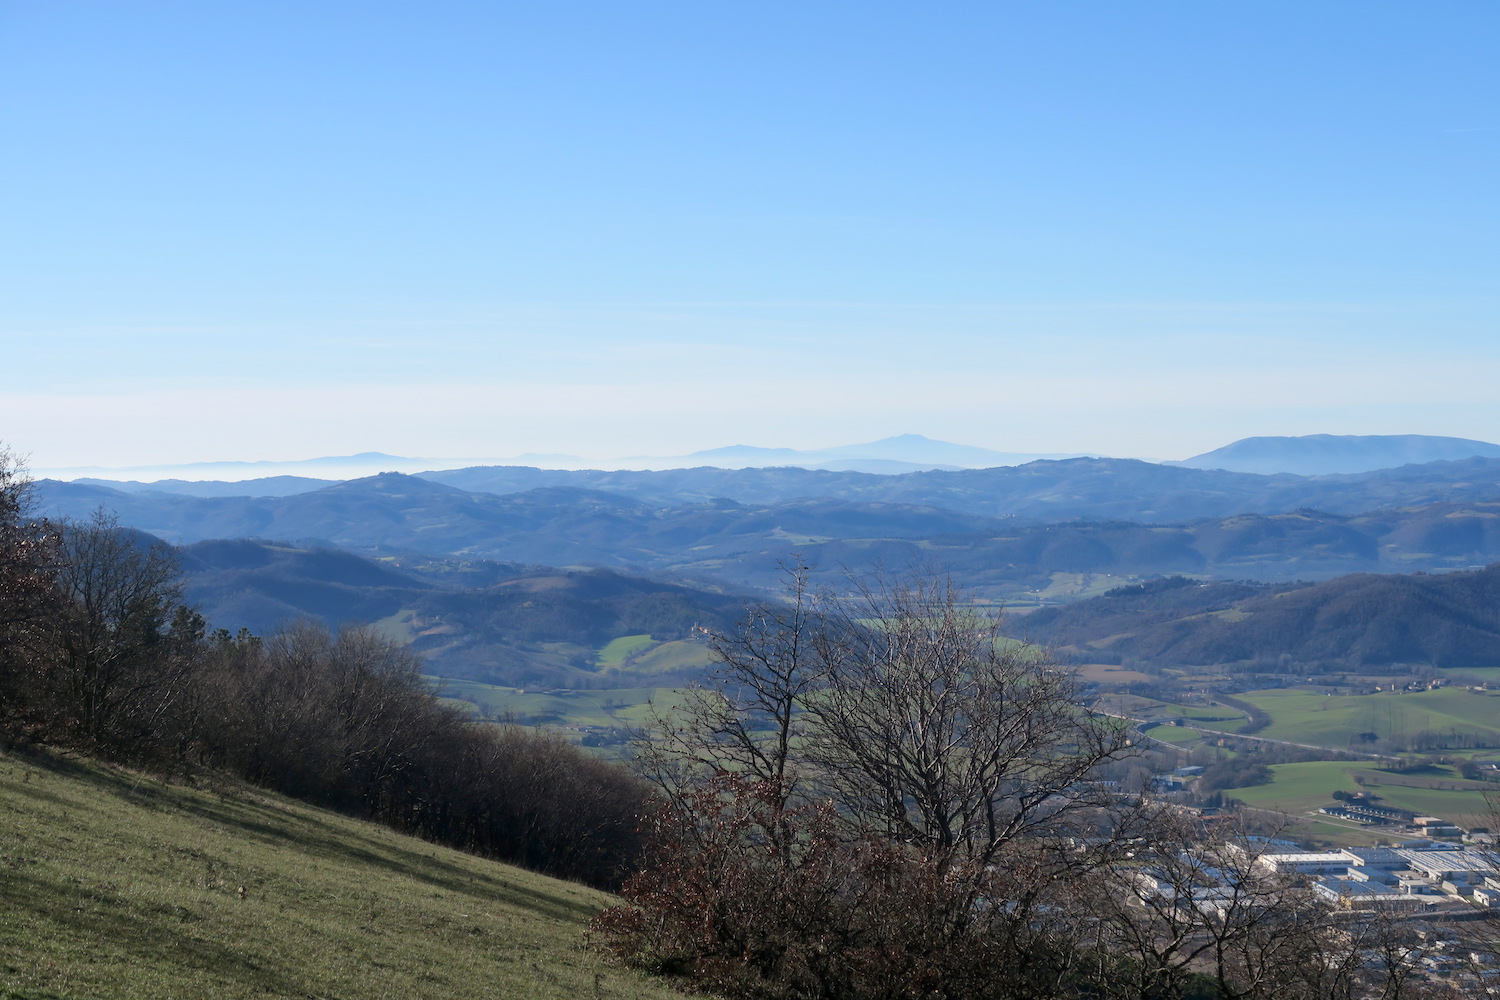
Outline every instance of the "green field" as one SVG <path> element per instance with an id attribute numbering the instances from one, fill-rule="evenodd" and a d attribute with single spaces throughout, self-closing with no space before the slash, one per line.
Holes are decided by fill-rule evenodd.
<path id="1" fill-rule="evenodd" d="M 1120 586 L 1126 579 L 1111 574 L 1052 572 L 1048 586 L 1040 590 L 1032 592 L 1028 595 L 1032 600 L 1042 602 L 1048 601 L 1071 600 L 1098 595 Z"/>
<path id="2" fill-rule="evenodd" d="M 1472 736 L 1484 747 L 1500 747 L 1500 692 L 1476 692 L 1450 687 L 1432 691 L 1341 696 L 1316 693 L 1298 689 L 1280 689 L 1247 693 L 1237 697 L 1256 705 L 1271 717 L 1271 724 L 1257 735 L 1268 738 L 1343 749 L 1353 745 L 1358 749 L 1360 733 L 1371 733 L 1401 749 L 1420 731 Z"/>
<path id="3" fill-rule="evenodd" d="M 514 717 L 523 724 L 534 725 L 621 728 L 639 727 L 646 722 L 651 702 L 664 706 L 677 703 L 680 689 L 672 687 L 647 687 L 589 690 L 554 690 L 540 691 L 507 687 L 462 680 L 434 678 L 445 697 L 474 705 L 482 716 L 492 718 Z"/>
<path id="4" fill-rule="evenodd" d="M 1191 745 L 1200 743 L 1206 738 L 1201 731 L 1185 726 L 1159 725 L 1152 728 L 1146 732 L 1153 739 L 1185 748 Z"/>
<path id="5" fill-rule="evenodd" d="M 707 667 L 714 660 L 714 655 L 704 642 L 693 640 L 676 640 L 655 645 L 636 655 L 630 666 L 632 674 L 645 676 Z"/>
<path id="6" fill-rule="evenodd" d="M 417 996 L 431 1000 L 487 1000 L 498 997 L 664 1000 L 681 994 L 605 963 L 583 948 L 585 923 L 612 899 L 599 892 L 480 859 L 228 781 L 203 789 L 166 785 L 142 776 L 74 759 L 0 755 L 0 996 L 32 1000 L 313 997 L 352 1000 Z"/>
<path id="7" fill-rule="evenodd" d="M 388 616 L 372 623 L 372 627 L 385 637 L 391 640 L 405 644 L 410 642 L 413 637 L 411 627 L 414 611 L 408 608 L 404 608 Z"/>
<path id="8" fill-rule="evenodd" d="M 1380 796 L 1382 803 L 1426 815 L 1438 815 L 1461 825 L 1491 825 L 1489 799 L 1500 786 L 1463 780 L 1449 767 L 1432 768 L 1416 774 L 1402 774 L 1375 767 L 1367 762 L 1335 761 L 1314 761 L 1270 766 L 1274 779 L 1268 784 L 1223 790 L 1225 795 L 1244 801 L 1248 805 L 1299 815 L 1331 803 L 1334 789 L 1354 792 L 1362 790 Z M 1395 832 L 1370 831 L 1389 839 L 1397 837 Z"/>
<path id="9" fill-rule="evenodd" d="M 1169 722 L 1179 718 L 1186 724 L 1231 733 L 1248 721 L 1239 710 L 1223 705 L 1176 703 L 1127 694 L 1101 696 L 1098 703 L 1105 710 L 1149 721 Z"/>
<path id="10" fill-rule="evenodd" d="M 1351 792 L 1360 790 L 1353 779 L 1356 773 L 1364 774 L 1369 768 L 1363 762 L 1333 761 L 1313 761 L 1309 762 L 1273 765 L 1270 769 L 1274 777 L 1273 783 L 1225 790 L 1224 794 L 1241 800 L 1250 805 L 1292 813 L 1300 813 L 1333 802 L 1331 795 L 1336 788 Z"/>
<path id="11" fill-rule="evenodd" d="M 1291 820 L 1287 832 L 1299 837 L 1327 843 L 1341 847 L 1375 846 L 1390 843 L 1392 839 L 1390 833 L 1382 833 L 1371 828 L 1363 828 L 1312 816 L 1302 816 Z"/>
<path id="12" fill-rule="evenodd" d="M 653 643 L 651 635 L 631 635 L 618 637 L 607 644 L 599 650 L 596 661 L 601 667 L 619 667 L 632 655 L 650 647 Z"/>

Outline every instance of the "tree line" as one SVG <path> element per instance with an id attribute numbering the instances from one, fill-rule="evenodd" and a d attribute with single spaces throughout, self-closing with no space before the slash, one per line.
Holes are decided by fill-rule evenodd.
<path id="1" fill-rule="evenodd" d="M 28 482 L 13 457 L 0 451 L 0 741 L 7 745 L 75 748 L 107 759 L 190 776 L 219 771 L 313 802 L 374 819 L 406 832 L 565 877 L 610 887 L 639 846 L 636 825 L 649 789 L 622 767 L 590 756 L 553 733 L 475 721 L 467 711 L 444 702 L 421 673 L 421 660 L 400 644 L 362 627 L 334 631 L 304 621 L 263 637 L 208 629 L 202 617 L 183 601 L 175 549 L 99 514 L 84 522 L 51 522 L 31 515 Z"/>

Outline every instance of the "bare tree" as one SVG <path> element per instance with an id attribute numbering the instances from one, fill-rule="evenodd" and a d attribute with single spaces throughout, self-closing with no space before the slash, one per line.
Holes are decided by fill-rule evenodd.
<path id="1" fill-rule="evenodd" d="M 635 909 L 606 919 L 614 949 L 691 969 L 700 984 L 742 996 L 1060 997 L 1076 971 L 1080 926 L 1063 918 L 1082 881 L 1119 843 L 1111 799 L 1092 779 L 1097 766 L 1130 752 L 1124 728 L 1077 705 L 1069 678 L 1035 648 L 1007 640 L 998 617 L 976 608 L 944 579 L 920 576 L 858 588 L 852 598 L 810 592 L 800 566 L 791 571 L 786 601 L 750 612 L 739 630 L 714 639 L 722 660 L 707 687 L 665 718 L 641 756 L 672 794 L 655 828 L 669 833 L 657 864 L 626 888 Z M 824 943 L 809 950 L 787 942 L 810 938 Z"/>
<path id="2" fill-rule="evenodd" d="M 709 643 L 716 657 L 703 684 L 687 689 L 678 707 L 654 714 L 643 737 L 635 745 L 638 767 L 674 800 L 700 783 L 705 773 L 727 769 L 775 790 L 776 811 L 784 810 L 805 786 L 808 776 L 803 751 L 807 735 L 807 705 L 821 683 L 822 671 L 816 634 L 822 623 L 826 597 L 810 589 L 807 566 L 798 563 L 785 567 L 785 601 L 764 603 L 750 608 L 735 631 L 712 633 Z"/>
<path id="3" fill-rule="evenodd" d="M 94 743 L 129 740 L 149 733 L 181 694 L 193 650 L 203 633 L 203 620 L 181 604 L 180 568 L 176 552 L 166 544 L 120 527 L 114 518 L 99 511 L 88 522 L 64 524 L 55 579 L 63 605 L 54 623 L 57 661 L 53 691 L 77 736 Z"/>
<path id="4" fill-rule="evenodd" d="M 0 728 L 19 733 L 35 724 L 32 710 L 47 669 L 48 636 L 44 627 L 58 611 L 58 596 L 52 575 L 56 561 L 59 538 L 54 526 L 32 515 L 31 482 L 21 461 L 9 450 L 0 445 Z"/>
<path id="5" fill-rule="evenodd" d="M 1001 616 L 972 606 L 966 595 L 945 578 L 918 575 L 861 587 L 857 597 L 831 607 L 815 638 L 822 675 L 817 696 L 805 705 L 811 720 L 807 756 L 842 806 L 895 840 L 916 845 L 929 856 L 978 869 L 994 864 L 1007 843 L 1078 834 L 1091 827 L 1108 798 L 1092 780 L 1099 765 L 1131 753 L 1128 731 L 1118 720 L 1096 714 L 1078 704 L 1071 672 L 1055 666 L 1042 649 L 1007 638 Z"/>

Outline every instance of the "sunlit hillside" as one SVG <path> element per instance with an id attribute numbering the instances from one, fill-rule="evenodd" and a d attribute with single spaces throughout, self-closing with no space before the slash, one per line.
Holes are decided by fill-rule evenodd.
<path id="1" fill-rule="evenodd" d="M 584 947 L 585 922 L 610 899 L 605 894 L 429 844 L 235 783 L 190 788 L 78 759 L 0 754 L 0 995 L 17 998 L 116 998 L 413 997 L 666 998 L 671 991 L 604 964 Z"/>

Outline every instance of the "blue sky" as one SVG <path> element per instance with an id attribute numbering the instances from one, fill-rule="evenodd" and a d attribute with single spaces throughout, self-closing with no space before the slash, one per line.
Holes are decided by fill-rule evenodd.
<path id="1" fill-rule="evenodd" d="M 1005 450 L 1182 458 L 1252 434 L 1431 433 L 1500 440 L 1500 115 L 1499 4 L 1473 2 L 1163 3 L 425 3 L 0 0 L 0 438 L 40 467 L 295 458 L 373 450 L 431 456 L 678 454 L 733 443 L 816 448 L 910 432 Z"/>

